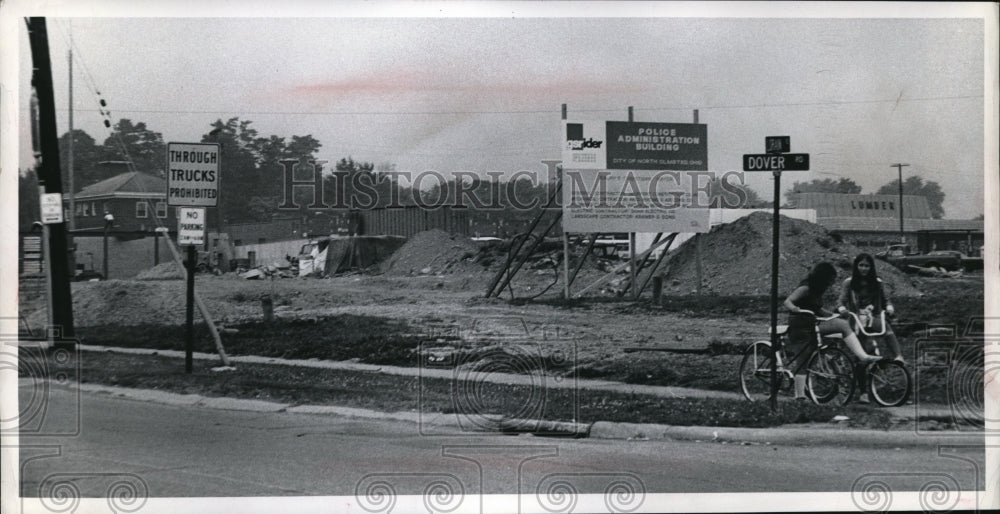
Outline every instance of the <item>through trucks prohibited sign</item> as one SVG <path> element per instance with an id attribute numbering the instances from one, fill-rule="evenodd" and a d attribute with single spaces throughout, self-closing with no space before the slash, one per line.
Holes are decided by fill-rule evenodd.
<path id="1" fill-rule="evenodd" d="M 187 208 L 183 207 L 179 209 L 178 228 L 178 245 L 203 245 L 206 222 L 206 209 L 202 208 Z"/>
<path id="2" fill-rule="evenodd" d="M 213 207 L 217 206 L 221 174 L 220 169 L 220 146 L 216 143 L 178 143 L 172 142 L 167 144 L 167 202 L 169 206 L 194 206 Z"/>

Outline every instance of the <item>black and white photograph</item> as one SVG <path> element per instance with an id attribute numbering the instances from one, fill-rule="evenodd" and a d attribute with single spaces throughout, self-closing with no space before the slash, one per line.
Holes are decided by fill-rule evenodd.
<path id="1" fill-rule="evenodd" d="M 0 2 L 0 425 L 3 511 L 46 514 L 195 512 L 502 513 L 992 510 L 1000 508 L 1000 317 L 998 4 L 994 2 L 290 2 L 283 4 L 173 1 L 44 3 Z"/>

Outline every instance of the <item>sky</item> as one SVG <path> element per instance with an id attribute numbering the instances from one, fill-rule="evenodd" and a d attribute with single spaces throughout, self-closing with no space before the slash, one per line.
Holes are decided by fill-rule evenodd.
<path id="1" fill-rule="evenodd" d="M 708 169 L 719 173 L 742 169 L 741 154 L 763 153 L 765 136 L 790 135 L 792 152 L 810 153 L 811 172 L 786 172 L 781 181 L 786 190 L 796 181 L 848 177 L 870 194 L 898 176 L 894 163 L 907 163 L 902 172 L 942 184 L 946 218 L 970 218 L 984 213 L 984 23 L 975 18 L 760 18 L 703 17 L 615 18 L 616 10 L 603 9 L 595 17 L 387 18 L 290 17 L 272 18 L 50 17 L 50 40 L 60 135 L 68 129 L 68 40 L 74 41 L 74 125 L 101 142 L 111 133 L 102 124 L 96 91 L 106 100 L 113 117 L 142 121 L 169 141 L 199 141 L 214 120 L 235 117 L 251 121 L 261 135 L 311 135 L 323 143 L 318 157 L 332 161 L 345 157 L 395 165 L 398 171 L 475 172 L 533 170 L 544 176 L 543 159 L 560 159 L 560 105 L 566 103 L 571 121 L 627 120 L 627 108 L 633 105 L 636 121 L 690 123 L 697 108 L 699 122 L 708 125 Z M 20 113 L 26 117 L 31 63 L 24 24 L 20 24 Z M 768 199 L 773 188 L 770 173 L 747 174 L 747 184 Z M 31 152 L 25 124 L 21 124 L 20 159 L 29 164 Z M 954 15 L 941 7 L 930 14 Z"/>

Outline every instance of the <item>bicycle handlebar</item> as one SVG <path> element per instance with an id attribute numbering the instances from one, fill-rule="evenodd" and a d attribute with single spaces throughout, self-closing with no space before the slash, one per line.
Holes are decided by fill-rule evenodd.
<path id="1" fill-rule="evenodd" d="M 886 311 L 882 310 L 880 314 L 881 331 L 876 333 L 871 333 L 865 330 L 865 328 L 859 316 L 855 313 L 851 311 L 846 311 L 846 313 L 853 317 L 856 323 L 856 326 L 863 336 L 874 337 L 885 335 L 887 329 L 886 320 Z"/>
<path id="2" fill-rule="evenodd" d="M 834 314 L 828 317 L 822 317 L 817 315 L 813 311 L 805 309 L 801 309 L 796 313 L 803 314 L 807 314 L 811 315 L 816 318 L 817 321 L 828 321 L 839 317 L 839 314 Z"/>

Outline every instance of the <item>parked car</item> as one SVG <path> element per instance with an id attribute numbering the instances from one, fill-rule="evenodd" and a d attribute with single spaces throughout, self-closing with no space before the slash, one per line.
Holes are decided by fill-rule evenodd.
<path id="1" fill-rule="evenodd" d="M 914 266 L 924 268 L 942 268 L 948 270 L 958 270 L 963 268 L 963 256 L 961 252 L 948 250 L 940 250 L 922 254 L 912 252 L 909 245 L 901 244 L 888 246 L 886 251 L 877 253 L 876 257 L 882 259 L 899 268 L 906 270 L 906 266 Z"/>

